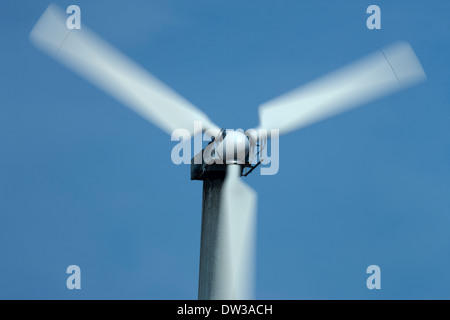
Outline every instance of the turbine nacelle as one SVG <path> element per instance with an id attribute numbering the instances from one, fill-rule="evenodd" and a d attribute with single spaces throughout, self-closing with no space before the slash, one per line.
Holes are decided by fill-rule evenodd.
<path id="1" fill-rule="evenodd" d="M 260 164 L 257 158 L 257 154 L 255 150 L 261 151 L 265 144 L 266 134 L 260 134 L 254 129 L 250 129 L 245 132 L 241 129 L 223 129 L 215 131 L 207 130 L 212 139 L 206 147 L 192 158 L 191 163 L 191 180 L 203 180 L 210 175 L 223 177 L 225 176 L 228 165 L 240 165 L 242 174 L 245 167 L 250 169 L 245 175 L 249 173 Z"/>

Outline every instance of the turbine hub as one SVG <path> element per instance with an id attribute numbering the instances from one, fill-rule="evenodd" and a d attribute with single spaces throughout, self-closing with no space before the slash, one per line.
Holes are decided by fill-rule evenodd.
<path id="1" fill-rule="evenodd" d="M 248 154 L 250 146 L 249 139 L 244 133 L 237 131 L 226 131 L 225 136 L 222 140 L 218 142 L 215 149 L 219 157 L 227 164 L 244 164 Z"/>

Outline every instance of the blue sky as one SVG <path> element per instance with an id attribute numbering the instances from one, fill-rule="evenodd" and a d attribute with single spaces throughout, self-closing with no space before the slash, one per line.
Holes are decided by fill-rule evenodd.
<path id="1" fill-rule="evenodd" d="M 81 7 L 82 22 L 197 106 L 224 128 L 252 128 L 258 124 L 258 105 L 396 41 L 405 39 L 415 50 L 428 76 L 427 82 L 280 138 L 280 172 L 273 176 L 250 175 L 244 180 L 258 192 L 256 299 L 450 299 L 450 63 L 450 2 L 445 0 L 423 1 L 205 1 L 141 1 L 55 1 L 62 9 L 74 3 Z M 50 2 L 5 0 L 0 5 L 0 34 L 3 42 L 0 59 L 0 299 L 197 299 L 202 182 L 189 180 L 190 166 L 172 164 L 169 154 L 175 143 L 163 132 L 32 46 L 28 33 Z M 366 29 L 366 8 L 373 3 L 381 6 L 382 30 Z M 81 266 L 81 290 L 66 289 L 66 267 L 73 264 Z M 373 263 L 381 267 L 381 290 L 366 289 L 366 268 Z"/>

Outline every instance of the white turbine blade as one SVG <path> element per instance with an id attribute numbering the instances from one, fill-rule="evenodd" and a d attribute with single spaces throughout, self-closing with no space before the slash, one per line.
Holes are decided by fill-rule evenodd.
<path id="1" fill-rule="evenodd" d="M 260 123 L 259 128 L 266 129 L 279 129 L 281 134 L 288 133 L 363 104 L 425 80 L 426 76 L 418 59 L 409 44 L 400 42 L 375 53 L 297 89 L 263 104 L 259 108 Z"/>
<path id="2" fill-rule="evenodd" d="M 203 130 L 219 128 L 211 122 L 207 116 L 139 66 L 86 28 L 84 24 L 78 29 L 68 30 L 66 23 L 67 16 L 56 5 L 50 5 L 43 14 L 31 32 L 30 36 L 32 41 L 36 46 L 115 98 L 169 134 L 175 129 L 182 128 L 189 130 L 194 133 L 193 125 L 194 121 L 202 121 Z"/>
<path id="3" fill-rule="evenodd" d="M 220 286 L 222 293 L 218 296 L 222 299 L 232 299 L 243 300 L 252 299 L 253 293 L 255 249 L 256 217 L 257 195 L 255 191 L 243 182 L 240 177 L 241 169 L 239 165 L 228 165 L 226 178 L 224 182 L 221 199 L 221 213 L 223 221 L 222 235 L 219 238 L 219 244 L 222 249 L 223 254 L 221 262 L 223 275 L 220 279 L 222 282 Z"/>

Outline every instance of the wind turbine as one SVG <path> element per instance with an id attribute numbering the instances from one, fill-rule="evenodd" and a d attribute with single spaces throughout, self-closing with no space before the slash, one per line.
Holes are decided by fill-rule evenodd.
<path id="1" fill-rule="evenodd" d="M 194 121 L 202 121 L 202 131 L 213 132 L 212 150 L 223 160 L 223 164 L 208 164 L 204 157 L 204 150 L 193 158 L 191 166 L 191 180 L 203 180 L 202 220 L 199 287 L 199 299 L 251 299 L 253 287 L 256 210 L 257 197 L 256 192 L 242 181 L 243 169 L 250 165 L 251 150 L 257 147 L 258 134 L 261 130 L 278 129 L 280 134 L 288 133 L 408 87 L 425 80 L 426 76 L 414 52 L 407 43 L 401 42 L 390 46 L 264 104 L 259 107 L 259 126 L 249 135 L 237 132 L 228 133 L 212 122 L 205 114 L 89 30 L 83 25 L 82 30 L 69 30 L 66 25 L 66 17 L 59 7 L 50 4 L 30 33 L 31 41 L 39 48 L 115 98 L 166 132 L 170 135 L 175 129 L 184 128 L 192 135 L 200 133 L 193 125 Z M 195 158 L 200 157 L 200 163 L 196 163 Z"/>

